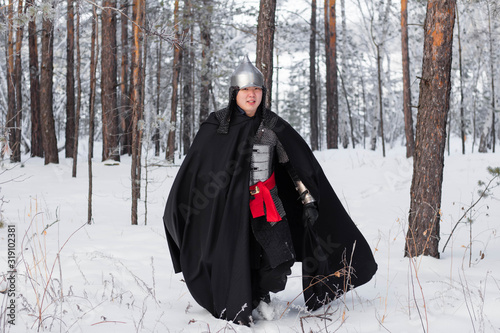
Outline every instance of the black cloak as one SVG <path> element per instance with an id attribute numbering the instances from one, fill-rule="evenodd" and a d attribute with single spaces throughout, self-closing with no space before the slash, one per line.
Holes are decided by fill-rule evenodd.
<path id="1" fill-rule="evenodd" d="M 250 118 L 245 115 L 231 114 L 227 108 L 211 114 L 201 126 L 179 170 L 168 198 L 163 219 L 175 273 L 183 272 L 185 282 L 194 299 L 216 317 L 247 325 L 251 322 L 252 302 L 250 257 L 250 241 L 251 233 L 249 205 L 249 173 L 253 138 L 261 120 L 276 133 L 299 177 L 317 201 L 319 218 L 313 226 L 304 227 L 302 220 L 302 206 L 292 181 L 284 167 L 277 165 L 275 172 L 279 195 L 284 205 L 293 239 L 297 260 L 302 262 L 304 296 L 307 307 L 311 310 L 319 308 L 352 288 L 368 282 L 378 269 L 368 244 L 343 207 L 306 142 L 286 121 L 267 109 Z"/>

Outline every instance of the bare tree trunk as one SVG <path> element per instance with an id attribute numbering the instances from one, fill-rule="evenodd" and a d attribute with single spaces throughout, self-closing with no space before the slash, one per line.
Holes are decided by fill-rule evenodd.
<path id="1" fill-rule="evenodd" d="M 460 89 L 460 129 L 462 145 L 462 154 L 465 154 L 465 142 L 466 138 L 465 127 L 464 101 L 463 80 L 462 57 L 461 35 L 459 19 L 459 15 L 458 4 L 456 10 L 457 34 L 458 47 L 459 65 Z"/>
<path id="2" fill-rule="evenodd" d="M 455 18 L 455 0 L 429 0 L 424 28 L 425 37 L 422 70 L 422 78 L 420 83 L 419 106 L 416 135 L 413 176 L 411 188 L 411 199 L 409 215 L 409 227 L 406 237 L 405 256 L 412 257 L 422 255 L 426 255 L 439 258 L 438 244 L 440 237 L 440 210 L 446 136 L 446 124 L 450 100 L 453 30 Z"/>
<path id="3" fill-rule="evenodd" d="M 130 116 L 131 118 L 129 87 L 129 59 L 128 24 L 128 14 L 129 0 L 122 0 L 121 9 L 123 14 L 120 15 L 121 29 L 121 55 L 120 78 L 120 97 L 121 95 L 119 113 L 121 154 L 131 154 L 131 139 Z"/>
<path id="4" fill-rule="evenodd" d="M 147 81 L 146 73 L 148 53 L 149 52 L 148 35 L 143 33 L 142 36 L 142 53 L 143 53 L 141 62 L 140 79 L 141 84 L 140 89 L 140 105 L 138 119 L 138 124 L 137 128 L 138 134 L 137 136 L 138 138 L 135 143 L 137 147 L 137 154 L 136 158 L 137 162 L 136 169 L 136 183 L 138 184 L 137 197 L 139 200 L 141 197 L 142 165 L 142 142 L 144 127 L 141 123 L 141 121 L 144 125 L 145 102 L 146 92 L 146 79 Z M 141 17 L 140 18 L 141 27 L 144 27 L 146 11 L 146 0 L 143 0 L 142 5 Z M 145 220 L 146 222 L 147 218 L 146 216 Z M 148 181 L 146 177 L 146 182 Z M 147 205 L 147 202 L 144 203 Z"/>
<path id="5" fill-rule="evenodd" d="M 279 115 L 279 100 L 280 102 L 279 93 L 279 71 L 280 67 L 279 58 L 279 50 L 276 46 L 276 61 L 277 59 L 276 66 L 276 81 L 275 101 L 275 105 L 274 112 Z M 321 124 L 319 124 L 319 131 L 318 135 L 320 139 L 320 146 L 321 144 Z M 321 96 L 319 96 L 319 100 L 321 100 Z"/>
<path id="6" fill-rule="evenodd" d="M 157 49 L 157 75 L 156 80 L 157 78 L 156 93 L 156 115 L 158 119 L 160 112 L 160 107 L 161 85 L 161 68 L 162 60 L 161 62 L 162 56 L 162 40 L 160 39 L 159 47 Z M 160 131 L 159 126 L 156 126 L 154 131 L 153 140 L 155 147 L 155 156 L 160 156 Z"/>
<path id="7" fill-rule="evenodd" d="M 192 88 L 191 99 L 191 103 L 193 110 L 190 120 L 191 133 L 190 142 L 194 141 L 194 137 L 198 128 L 198 122 L 196 118 L 196 111 L 195 113 L 196 105 L 196 97 L 194 92 L 196 89 L 195 87 L 198 82 L 197 81 L 195 73 L 195 65 L 196 59 L 195 52 L 195 48 L 191 47 L 189 52 L 190 64 L 192 70 L 190 79 Z M 190 36 L 191 44 L 194 44 L 195 39 L 194 28 L 193 24 Z M 197 14 L 194 8 L 193 8 L 192 16 Z M 213 92 L 211 89 L 212 95 L 212 101 L 214 99 Z M 217 109 L 215 103 L 213 106 L 216 111 Z"/>
<path id="8" fill-rule="evenodd" d="M 495 124 L 495 116 L 496 108 L 495 103 L 496 99 L 495 88 L 494 55 L 493 50 L 493 40 L 491 24 L 491 16 L 489 4 L 489 0 L 487 1 L 488 11 L 489 35 L 490 59 L 491 86 L 492 95 L 491 102 L 492 107 L 491 116 L 491 141 L 492 151 L 494 154 L 496 145 Z"/>
<path id="9" fill-rule="evenodd" d="M 318 150 L 322 150 L 323 141 L 324 133 L 323 128 L 324 128 L 322 112 L 321 113 L 322 107 L 321 108 L 323 98 L 322 91 L 324 91 L 321 88 L 317 89 L 318 97 L 318 109 L 319 107 L 318 116 Z M 319 55 L 316 61 L 316 82 L 318 87 L 323 87 L 322 77 L 321 70 L 319 64 L 321 61 L 317 60 L 322 56 Z M 278 105 L 278 96 L 276 93 L 276 101 L 275 105 Z M 276 87 L 278 91 L 278 76 L 277 74 Z M 277 60 L 277 67 L 279 67 L 279 64 Z M 277 70 L 278 75 L 279 70 Z"/>
<path id="10" fill-rule="evenodd" d="M 347 109 L 348 111 L 348 116 L 350 128 L 350 134 L 353 147 L 354 149 L 355 147 L 355 143 L 354 130 L 354 126 L 352 117 L 352 113 L 349 100 L 348 97 L 348 93 L 345 84 L 343 76 L 342 75 L 340 76 L 342 88 L 345 97 Z M 345 144 L 348 144 L 348 140 L 344 140 Z M 348 146 L 344 145 L 344 148 L 348 148 L 346 147 Z"/>
<path id="11" fill-rule="evenodd" d="M 311 132 L 310 141 L 312 150 L 318 150 L 318 104 L 317 95 L 316 72 L 316 0 L 312 0 L 311 5 L 311 17 L 310 48 L 310 53 L 309 57 L 310 63 L 310 93 L 309 91 L 310 99 L 310 122 Z"/>
<path id="12" fill-rule="evenodd" d="M 202 48 L 201 80 L 200 103 L 200 109 L 199 122 L 200 124 L 207 119 L 209 114 L 210 94 L 212 89 L 211 70 L 211 28 L 212 6 L 209 5 L 210 1 L 208 0 L 203 0 L 203 7 L 208 9 L 204 16 L 200 19 L 200 33 Z"/>
<path id="13" fill-rule="evenodd" d="M 53 112 L 53 52 L 53 29 L 54 29 L 52 21 L 44 18 L 42 21 L 42 54 L 41 77 L 40 102 L 42 134 L 45 158 L 45 164 L 54 163 L 59 163 L 58 154 L 57 142 L 55 130 L 55 126 Z"/>
<path id="14" fill-rule="evenodd" d="M 116 46 L 116 17 L 115 12 L 116 4 L 116 0 L 103 0 L 103 7 L 105 7 L 102 11 L 101 17 L 102 23 L 102 46 L 101 69 L 101 93 L 102 115 L 103 145 L 102 161 L 110 159 L 117 161 L 121 160 L 118 148 L 118 124 L 117 101 L 116 91 L 117 83 Z"/>
<path id="15" fill-rule="evenodd" d="M 132 49 L 132 70 L 131 77 L 133 83 L 131 87 L 132 91 L 131 97 L 132 115 L 132 163 L 131 168 L 132 196 L 131 225 L 138 225 L 138 220 L 137 211 L 141 185 L 140 174 L 139 170 L 141 166 L 140 159 L 141 137 L 141 132 L 139 128 L 139 120 L 141 119 L 142 81 L 141 75 L 142 71 L 142 50 L 144 37 L 142 31 L 139 27 L 143 26 L 144 14 L 144 4 L 143 0 L 135 0 L 133 10 L 133 18 L 135 22 L 133 26 L 133 37 L 134 45 Z"/>
<path id="16" fill-rule="evenodd" d="M 273 57 L 274 45 L 275 22 L 276 0 L 260 0 L 260 5 L 257 30 L 257 35 L 256 66 L 262 73 L 264 77 L 264 85 L 267 90 L 266 94 L 265 107 L 271 108 L 272 94 Z"/>
<path id="17" fill-rule="evenodd" d="M 66 87 L 66 100 L 67 98 L 66 109 L 65 152 L 65 157 L 73 157 L 73 152 L 75 136 L 75 89 L 74 66 L 74 9 L 73 0 L 67 0 L 67 58 Z"/>
<path id="18" fill-rule="evenodd" d="M 372 116 L 370 135 L 370 149 L 374 151 L 376 150 L 378 133 L 379 133 L 378 128 L 378 127 L 380 123 L 378 117 L 379 119 L 379 114 L 380 112 L 377 113 L 377 108 L 373 107 L 373 112 L 371 112 Z"/>
<path id="19" fill-rule="evenodd" d="M 15 136 L 15 142 L 12 149 L 11 161 L 16 162 L 21 162 L 22 119 L 22 111 L 23 107 L 22 98 L 22 72 L 21 51 L 23 35 L 23 24 L 17 28 L 16 37 L 15 64 L 14 68 L 15 74 L 15 80 L 14 78 L 15 86 L 16 105 L 15 120 L 15 128 L 14 132 Z M 18 15 L 21 16 L 23 11 L 23 1 L 19 0 L 18 5 Z"/>
<path id="20" fill-rule="evenodd" d="M 483 125 L 482 131 L 481 132 L 479 145 L 478 150 L 478 152 L 482 153 L 486 153 L 491 145 L 489 139 L 490 141 L 492 129 L 492 125 L 494 118 L 494 112 L 490 110 L 486 119 Z"/>
<path id="21" fill-rule="evenodd" d="M 327 149 L 338 149 L 338 121 L 339 117 L 338 96 L 337 65 L 336 42 L 336 21 L 335 0 L 325 0 L 325 35 L 326 63 L 326 87 L 327 109 L 326 113 L 327 141 Z"/>
<path id="22" fill-rule="evenodd" d="M 80 115 L 81 111 L 81 64 L 80 41 L 80 6 L 77 6 L 76 19 L 76 42 L 77 62 L 76 66 L 77 84 L 77 100 L 75 120 L 74 140 L 73 157 L 73 162 L 72 177 L 76 177 L 77 171 L 78 150 L 79 136 Z"/>
<path id="23" fill-rule="evenodd" d="M 177 113 L 178 95 L 179 78 L 181 63 L 180 65 L 181 49 L 178 47 L 174 47 L 173 73 L 172 78 L 172 85 L 171 108 L 171 113 L 166 155 L 167 162 L 174 163 L 175 139 L 177 117 L 176 114 Z M 174 15 L 174 25 L 176 30 L 175 35 L 176 40 L 180 40 L 179 13 L 179 0 L 175 0 Z"/>
<path id="24" fill-rule="evenodd" d="M 363 75 L 360 75 L 362 93 L 363 113 L 363 148 L 366 149 L 367 126 L 367 117 L 368 119 L 367 104 L 366 97 L 365 86 L 363 78 Z"/>
<path id="25" fill-rule="evenodd" d="M 343 51 L 341 54 L 341 63 L 342 65 L 340 69 L 338 69 L 338 75 L 342 78 L 340 78 L 342 87 L 346 101 L 348 111 L 347 115 L 344 109 L 342 112 L 339 108 L 339 129 L 339 133 L 343 148 L 346 149 L 349 143 L 348 124 L 348 120 L 351 120 L 350 108 L 349 104 L 348 95 L 346 92 L 344 84 L 344 78 L 346 78 L 346 65 L 347 67 L 346 55 L 348 51 L 346 42 L 347 38 L 346 18 L 345 5 L 345 0 L 340 0 L 341 8 L 341 16 L 342 20 L 341 24 L 342 28 L 341 35 L 342 36 L 341 43 L 341 48 Z"/>
<path id="26" fill-rule="evenodd" d="M 451 120 L 451 114 L 452 113 L 448 112 L 447 126 L 446 133 L 447 131 L 446 148 L 449 157 L 450 153 L 450 144 Z"/>
<path id="27" fill-rule="evenodd" d="M 377 71 L 378 93 L 379 108 L 380 126 L 380 132 L 381 136 L 382 146 L 383 157 L 387 156 L 386 155 L 385 150 L 385 141 L 383 115 L 383 105 L 382 82 L 381 74 L 382 70 L 382 63 L 381 65 L 382 60 L 380 52 L 380 45 L 376 44 L 377 56 Z M 376 146 L 372 145 L 372 149 L 374 150 Z"/>
<path id="28" fill-rule="evenodd" d="M 409 60 L 408 37 L 408 21 L 407 4 L 408 0 L 401 0 L 401 26 L 402 48 L 403 81 L 403 108 L 405 123 L 406 147 L 406 157 L 408 158 L 413 156 L 414 152 L 414 141 L 413 122 L 411 104 L 411 94 L 410 71 Z"/>
<path id="29" fill-rule="evenodd" d="M 472 123 L 473 121 L 472 127 L 473 125 L 473 130 L 472 137 L 473 135 L 472 149 L 472 153 L 474 153 L 474 149 L 476 141 L 476 128 L 477 130 L 476 121 L 476 98 L 478 97 L 474 97 L 473 106 L 473 116 Z"/>
<path id="30" fill-rule="evenodd" d="M 379 0 L 377 4 L 372 8 L 378 7 L 379 15 L 378 22 L 371 21 L 371 35 L 372 43 L 374 44 L 376 53 L 377 68 L 378 104 L 378 111 L 375 107 L 373 110 L 373 115 L 371 137 L 371 150 L 375 150 L 377 145 L 377 138 L 379 134 L 382 139 L 383 156 L 385 157 L 385 138 L 383 124 L 383 115 L 382 64 L 382 57 L 381 53 L 383 49 L 388 30 L 388 25 L 385 24 L 389 18 L 391 6 L 391 0 L 387 0 L 384 7 L 384 0 Z M 380 27 L 380 29 L 376 28 Z"/>
<path id="31" fill-rule="evenodd" d="M 192 88 L 193 84 L 192 79 L 192 73 L 193 69 L 190 54 L 192 46 L 186 45 L 182 51 L 182 76 L 183 86 L 182 90 L 183 96 L 183 114 L 182 125 L 183 131 L 182 135 L 183 149 L 183 153 L 187 154 L 191 144 L 191 139 L 192 125 L 191 121 L 194 110 L 193 111 L 192 96 Z M 189 34 L 192 34 L 192 23 L 193 18 L 191 0 L 184 0 L 184 6 L 183 17 L 184 31 L 183 35 L 186 39 Z"/>
<path id="32" fill-rule="evenodd" d="M 489 42 L 490 62 L 491 84 L 491 101 L 492 108 L 485 123 L 484 122 L 483 129 L 481 134 L 480 141 L 478 151 L 482 153 L 486 153 L 491 146 L 491 138 L 493 142 L 493 150 L 495 146 L 495 94 L 494 83 L 495 79 L 494 70 L 493 47 L 493 40 L 491 26 L 491 21 L 490 0 L 487 0 L 486 2 L 488 10 L 488 14 L 489 32 L 488 36 Z"/>
<path id="33" fill-rule="evenodd" d="M 90 74 L 90 90 L 89 113 L 89 121 L 88 166 L 89 187 L 88 200 L 88 216 L 87 223 L 91 225 L 92 219 L 92 199 L 93 185 L 92 164 L 94 140 L 95 103 L 96 91 L 96 72 L 98 56 L 99 53 L 97 40 L 98 32 L 98 19 L 95 6 L 93 6 L 92 32 L 91 43 L 91 51 Z"/>
<path id="34" fill-rule="evenodd" d="M 30 99 L 31 121 L 31 157 L 44 157 L 41 126 L 40 103 L 40 80 L 39 75 L 37 35 L 36 20 L 31 20 L 28 25 L 29 55 L 29 62 L 30 66 L 29 70 L 30 80 Z M 33 6 L 34 0 L 27 0 L 27 6 Z"/>
<path id="35" fill-rule="evenodd" d="M 13 152 L 16 142 L 16 83 L 14 63 L 14 30 L 13 26 L 14 6 L 13 1 L 9 0 L 9 3 L 7 7 L 8 24 L 7 43 L 7 80 L 8 92 L 7 90 L 8 107 L 6 125 L 9 135 L 9 146 L 11 150 L 11 162 L 17 162 Z"/>

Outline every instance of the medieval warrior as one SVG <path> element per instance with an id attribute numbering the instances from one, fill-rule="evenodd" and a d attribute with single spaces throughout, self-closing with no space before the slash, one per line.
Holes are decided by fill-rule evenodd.
<path id="1" fill-rule="evenodd" d="M 288 123 L 264 106 L 266 90 L 262 73 L 246 57 L 231 75 L 228 106 L 211 114 L 201 126 L 177 175 L 168 198 L 163 219 L 175 273 L 183 272 L 185 282 L 194 299 L 216 317 L 247 325 L 252 322 L 252 310 L 271 301 L 269 293 L 275 293 L 284 289 L 292 264 L 302 261 L 302 276 L 304 301 L 309 310 L 314 310 L 328 303 L 353 288 L 369 281 L 378 268 L 368 244 L 343 207 L 306 142 Z"/>

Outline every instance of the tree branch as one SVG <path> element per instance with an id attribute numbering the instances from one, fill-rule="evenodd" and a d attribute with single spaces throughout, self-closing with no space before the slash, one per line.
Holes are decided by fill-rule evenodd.
<path id="1" fill-rule="evenodd" d="M 167 42 L 175 47 L 182 49 L 182 40 L 183 39 L 179 40 L 173 37 L 173 33 L 165 33 L 165 30 L 163 29 L 160 31 L 156 30 L 137 24 L 131 17 L 124 13 L 121 9 L 110 7 L 99 6 L 96 2 L 89 0 L 82 0 L 102 10 L 108 10 L 110 9 L 114 11 L 127 18 L 131 23 L 137 27 L 147 35 L 151 36 L 155 36 Z"/>
<path id="2" fill-rule="evenodd" d="M 442 252 L 444 252 L 448 243 L 453 235 L 455 230 L 472 208 L 474 208 L 485 195 L 486 193 L 490 188 L 491 183 L 497 178 L 500 176 L 496 175 L 489 181 L 485 188 L 481 193 L 479 197 L 464 213 L 461 217 L 456 223 L 453 228 L 444 246 L 443 247 Z"/>

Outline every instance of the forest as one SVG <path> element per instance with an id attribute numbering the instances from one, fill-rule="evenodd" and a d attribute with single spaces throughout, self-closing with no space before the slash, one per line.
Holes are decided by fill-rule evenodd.
<path id="1" fill-rule="evenodd" d="M 170 165 L 186 154 L 199 126 L 209 113 L 224 107 L 228 101 L 229 75 L 246 53 L 263 72 L 268 90 L 266 105 L 289 122 L 301 134 L 314 150 L 335 149 L 352 147 L 379 151 L 385 156 L 387 150 L 406 144 L 406 157 L 414 157 L 418 111 L 426 102 L 444 111 L 439 131 L 445 131 L 449 149 L 450 136 L 458 136 L 462 142 L 462 153 L 494 152 L 498 135 L 496 81 L 499 75 L 498 18 L 500 7 L 495 0 L 452 1 L 451 21 L 445 34 L 449 51 L 442 60 L 450 65 L 448 79 L 450 87 L 442 95 L 421 97 L 421 82 L 427 82 L 423 63 L 427 6 L 438 1 L 347 0 L 303 1 L 270 0 L 254 1 L 217 0 L 213 1 L 70 0 L 66 1 L 2 0 L 0 4 L 0 49 L 6 60 L 0 62 L 1 159 L 20 164 L 24 156 L 44 158 L 45 164 L 59 163 L 59 151 L 73 160 L 73 177 L 76 177 L 79 140 L 88 144 L 88 158 L 89 194 L 91 198 L 92 160 L 119 161 L 122 155 L 132 156 L 132 224 L 137 224 L 137 202 L 144 187 L 141 181 L 145 150 Z M 102 152 L 94 151 L 94 142 L 102 142 Z M 436 69 L 444 64 L 434 61 Z"/>
<path id="2" fill-rule="evenodd" d="M 500 238 L 498 234 L 500 167 L 495 149 L 499 149 L 500 2 L 491 0 L 0 0 L 0 267 L 0 331 L 123 332 L 376 332 L 427 332 L 431 331 L 496 332 L 499 327 L 500 292 L 499 269 Z M 211 316 L 190 294 L 185 279 L 174 271 L 162 216 L 173 182 L 199 129 L 209 114 L 227 106 L 231 73 L 246 55 L 264 75 L 266 106 L 292 125 L 306 141 L 349 215 L 368 242 L 379 269 L 372 280 L 313 312 L 304 305 L 301 263 L 293 265 L 286 289 L 271 296 L 269 314 L 246 327 Z"/>

